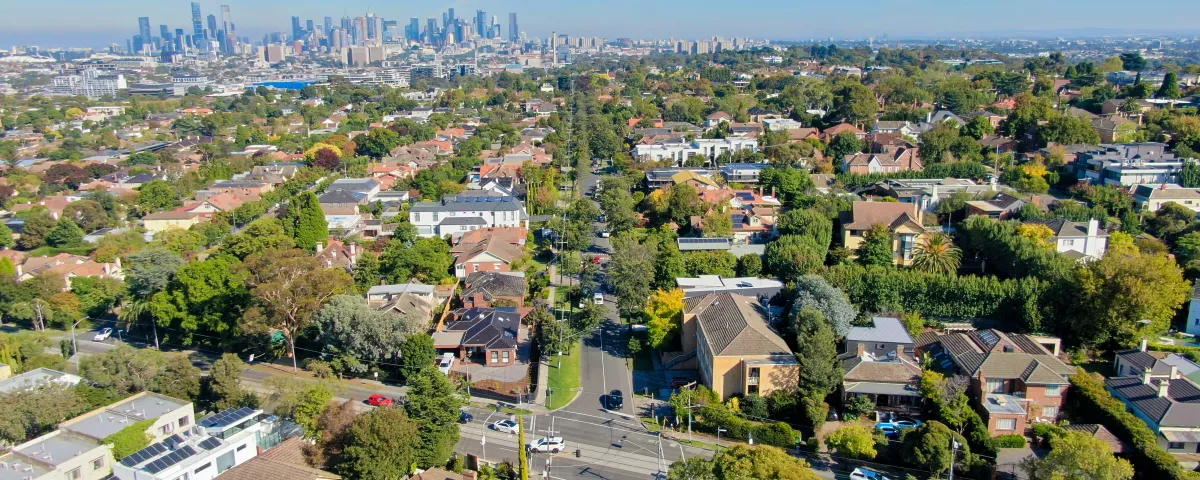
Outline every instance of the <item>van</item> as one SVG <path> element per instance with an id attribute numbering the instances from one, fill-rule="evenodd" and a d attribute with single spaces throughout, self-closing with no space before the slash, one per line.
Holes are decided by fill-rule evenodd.
<path id="1" fill-rule="evenodd" d="M 448 375 L 453 364 L 455 358 L 453 353 L 448 352 L 443 354 L 438 364 L 438 368 L 443 374 Z"/>
<path id="2" fill-rule="evenodd" d="M 593 303 L 597 305 L 603 305 L 604 301 L 603 294 L 599 292 L 595 292 L 593 296 Z"/>

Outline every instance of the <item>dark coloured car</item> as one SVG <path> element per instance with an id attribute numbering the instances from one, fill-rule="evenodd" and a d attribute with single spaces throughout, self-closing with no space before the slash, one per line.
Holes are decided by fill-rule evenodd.
<path id="1" fill-rule="evenodd" d="M 605 401 L 606 409 L 611 410 L 619 410 L 623 408 L 623 393 L 619 390 L 614 389 L 606 396 Z"/>

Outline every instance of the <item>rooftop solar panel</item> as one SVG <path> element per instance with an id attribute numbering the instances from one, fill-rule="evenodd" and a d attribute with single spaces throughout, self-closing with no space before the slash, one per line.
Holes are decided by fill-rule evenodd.
<path id="1" fill-rule="evenodd" d="M 208 450 L 212 450 L 220 446 L 221 442 L 217 439 L 211 437 L 199 443 L 199 447 Z"/>

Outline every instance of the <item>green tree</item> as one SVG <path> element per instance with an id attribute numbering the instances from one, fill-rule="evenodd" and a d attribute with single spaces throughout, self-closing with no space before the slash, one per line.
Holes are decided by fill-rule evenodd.
<path id="1" fill-rule="evenodd" d="M 417 378 L 418 374 L 428 365 L 433 365 L 436 359 L 437 353 L 431 336 L 422 334 L 415 334 L 407 337 L 400 348 L 402 363 L 400 367 L 400 371 L 405 379 Z"/>
<path id="2" fill-rule="evenodd" d="M 235 353 L 224 353 L 221 358 L 213 362 L 210 368 L 208 380 L 205 385 L 205 394 L 208 404 L 212 406 L 211 410 L 219 411 L 239 406 L 247 395 L 252 395 L 241 387 L 240 379 L 247 366 Z"/>
<path id="3" fill-rule="evenodd" d="M 795 326 L 797 337 L 796 357 L 800 364 L 797 389 L 801 398 L 810 406 L 824 405 L 824 398 L 834 391 L 841 382 L 842 371 L 837 359 L 836 338 L 828 320 L 818 311 L 813 309 L 804 309 L 796 314 Z M 825 408 L 810 408 L 808 421 L 814 426 L 814 431 L 819 431 L 824 419 Z M 813 413 L 821 412 L 819 416 Z"/>
<path id="4" fill-rule="evenodd" d="M 357 146 L 356 154 L 378 160 L 389 155 L 391 150 L 402 144 L 403 142 L 399 134 L 387 128 L 375 128 L 366 134 L 355 137 L 354 141 Z"/>
<path id="5" fill-rule="evenodd" d="M 694 187 L 686 184 L 678 184 L 671 187 L 668 199 L 668 207 L 671 220 L 680 225 L 688 225 L 690 217 L 700 215 L 704 213 L 705 206 L 698 193 Z"/>
<path id="6" fill-rule="evenodd" d="M 1171 99 L 1177 99 L 1182 95 L 1179 86 L 1178 75 L 1174 72 L 1167 72 L 1164 76 L 1163 82 L 1156 94 L 1156 98 Z"/>
<path id="7" fill-rule="evenodd" d="M 97 387 L 111 389 L 122 395 L 129 395 L 145 391 L 155 384 L 155 379 L 166 366 L 166 360 L 161 351 L 146 349 L 136 349 L 124 345 L 115 349 L 109 350 L 101 354 L 86 356 L 80 360 L 80 375 Z"/>
<path id="8" fill-rule="evenodd" d="M 366 362 L 394 361 L 400 358 L 401 348 L 408 336 L 422 332 L 429 321 L 415 314 L 390 310 L 382 311 L 370 306 L 363 297 L 356 295 L 340 295 L 334 297 L 317 313 L 315 320 L 325 351 L 332 356 L 346 354 Z"/>
<path id="9" fill-rule="evenodd" d="M 1141 54 L 1136 52 L 1128 52 L 1120 55 L 1120 59 L 1123 64 L 1123 69 L 1126 70 L 1139 72 L 1146 69 L 1147 65 L 1147 62 Z"/>
<path id="10" fill-rule="evenodd" d="M 201 388 L 201 372 L 186 355 L 178 354 L 169 354 L 162 370 L 153 378 L 150 390 L 174 398 L 183 399 L 195 402 L 199 401 Z"/>
<path id="11" fill-rule="evenodd" d="M 525 437 L 525 429 L 522 416 L 518 415 L 516 419 L 518 426 L 518 435 L 516 449 L 518 453 L 518 480 L 529 480 L 529 470 L 528 457 L 524 452 L 525 446 L 527 445 Z"/>
<path id="12" fill-rule="evenodd" d="M 263 217 L 252 222 L 239 233 L 230 235 L 224 239 L 220 252 L 229 254 L 239 260 L 243 260 L 251 255 L 274 249 L 289 249 L 295 247 L 295 242 L 292 237 L 285 233 L 281 221 L 273 217 Z"/>
<path id="13" fill-rule="evenodd" d="M 826 155 L 831 158 L 835 165 L 842 165 L 847 155 L 855 154 L 861 152 L 863 148 L 862 140 L 861 142 L 853 132 L 841 132 L 831 139 L 825 151 Z"/>
<path id="14" fill-rule="evenodd" d="M 813 239 L 815 244 L 827 252 L 833 236 L 833 224 L 829 217 L 822 212 L 814 209 L 793 209 L 780 215 L 777 227 L 781 235 L 796 235 L 807 236 Z M 824 253 L 820 256 L 824 258 Z"/>
<path id="15" fill-rule="evenodd" d="M 1129 461 L 1122 458 L 1114 457 L 1110 446 L 1102 440 L 1076 431 L 1067 431 L 1062 435 L 1050 437 L 1050 453 L 1043 458 L 1031 457 L 1022 462 L 1021 466 L 1032 480 L 1054 480 L 1072 478 L 1085 478 L 1097 480 L 1128 480 L 1134 477 L 1134 470 Z"/>
<path id="16" fill-rule="evenodd" d="M 457 421 L 460 417 L 460 409 L 467 405 L 467 399 L 460 393 L 455 385 L 430 362 L 413 378 L 409 378 L 407 384 L 409 388 L 404 407 L 410 417 L 416 420 L 420 425 L 419 435 L 420 439 L 419 446 L 416 452 L 416 461 L 421 468 L 429 468 L 444 465 L 449 459 L 460 437 Z"/>
<path id="17" fill-rule="evenodd" d="M 178 255 L 163 248 L 149 248 L 126 256 L 125 267 L 125 281 L 130 293 L 139 298 L 147 298 L 158 292 L 166 289 L 179 270 L 186 263 Z"/>
<path id="18" fill-rule="evenodd" d="M 112 452 L 115 460 L 120 460 L 149 446 L 154 437 L 146 431 L 153 427 L 155 419 L 147 419 L 129 425 L 101 440 L 101 443 L 105 444 L 112 445 Z"/>
<path id="19" fill-rule="evenodd" d="M 155 179 L 141 186 L 138 193 L 136 203 L 144 209 L 148 211 L 158 211 L 170 209 L 176 207 L 180 204 L 177 192 L 171 184 L 165 180 Z"/>
<path id="20" fill-rule="evenodd" d="M 613 253 L 608 270 L 610 282 L 618 299 L 618 307 L 623 316 L 641 311 L 652 292 L 651 284 L 655 277 L 648 273 L 655 271 L 656 252 L 657 246 L 655 242 L 648 240 L 644 243 L 639 242 L 634 232 L 626 232 L 613 237 Z"/>
<path id="21" fill-rule="evenodd" d="M 957 271 L 961 260 L 961 250 L 955 246 L 949 236 L 939 231 L 931 234 L 923 236 L 914 249 L 913 268 L 927 272 L 951 274 Z"/>
<path id="22" fill-rule="evenodd" d="M 57 222 L 49 215 L 45 209 L 36 209 L 23 216 L 17 216 L 25 221 L 24 228 L 20 238 L 16 242 L 18 247 L 25 249 L 34 249 L 42 246 L 46 244 L 46 238 L 57 225 Z"/>
<path id="23" fill-rule="evenodd" d="M 63 210 L 62 217 L 70 219 L 86 232 L 93 232 L 108 225 L 110 218 L 108 213 L 100 203 L 90 200 L 81 200 L 68 204 Z"/>
<path id="24" fill-rule="evenodd" d="M 965 458 L 969 454 L 966 439 L 953 431 L 944 424 L 935 420 L 926 423 L 916 428 L 905 431 L 901 439 L 902 443 L 901 448 L 903 458 L 910 463 L 935 474 L 941 474 L 949 469 L 954 458 L 951 442 L 956 440 L 960 445 L 960 450 Z"/>
<path id="25" fill-rule="evenodd" d="M 852 459 L 860 459 L 867 460 L 874 459 L 877 454 L 876 446 L 879 442 L 873 429 L 863 425 L 856 425 L 852 424 L 844 426 L 825 436 L 824 441 L 826 447 L 840 456 Z M 883 443 L 886 443 L 886 438 Z"/>
<path id="26" fill-rule="evenodd" d="M 419 426 L 408 417 L 404 410 L 392 407 L 383 407 L 358 416 L 349 427 L 341 463 L 337 467 L 336 472 L 349 478 L 357 478 L 365 480 L 390 480 L 409 476 L 416 459 Z"/>
<path id="27" fill-rule="evenodd" d="M 170 329 L 159 332 L 169 341 L 190 346 L 199 335 L 205 341 L 210 341 L 214 338 L 230 339 L 240 333 L 242 314 L 251 299 L 246 285 L 247 273 L 239 268 L 242 263 L 227 255 L 216 255 L 203 261 L 190 263 L 178 270 L 166 289 L 153 294 L 146 305 L 147 313 L 152 314 L 157 324 Z M 130 321 L 136 321 L 142 314 L 129 316 Z M 144 300 L 135 293 L 136 300 Z"/>
<path id="28" fill-rule="evenodd" d="M 1049 119 L 1048 123 L 1037 127 L 1037 137 L 1041 146 L 1050 143 L 1057 143 L 1066 145 L 1077 144 L 1097 144 L 1101 141 L 1099 135 L 1088 120 L 1068 115 L 1058 115 Z"/>
<path id="29" fill-rule="evenodd" d="M 865 233 L 861 244 L 856 251 L 859 263 L 865 266 L 886 266 L 893 265 L 894 260 L 893 249 L 893 238 L 892 233 L 887 226 L 880 223 L 871 226 Z"/>
<path id="30" fill-rule="evenodd" d="M 756 254 L 746 254 L 738 259 L 737 274 L 743 277 L 758 277 L 762 271 L 762 258 Z"/>
<path id="31" fill-rule="evenodd" d="M 836 335 L 843 338 L 849 331 L 851 324 L 857 316 L 857 312 L 844 292 L 833 286 L 821 276 L 815 275 L 805 275 L 795 280 L 794 286 L 796 294 L 792 312 L 800 312 L 809 308 L 819 311 L 833 328 Z M 793 331 L 799 331 L 798 320 L 796 316 L 793 320 Z"/>
<path id="32" fill-rule="evenodd" d="M 740 444 L 716 454 L 712 461 L 712 478 L 719 480 L 761 479 L 766 480 L 815 480 L 819 478 L 806 461 L 791 455 L 779 448 L 765 445 L 744 445 Z"/>
<path id="33" fill-rule="evenodd" d="M 980 140 L 985 136 L 995 133 L 995 129 L 987 117 L 981 115 L 973 118 L 965 125 L 961 128 L 960 133 L 976 140 Z"/>
<path id="34" fill-rule="evenodd" d="M 54 247 L 76 247 L 82 244 L 85 232 L 70 219 L 63 217 L 58 221 L 56 226 L 52 229 L 46 237 L 46 243 Z"/>
<path id="35" fill-rule="evenodd" d="M 852 123 L 861 128 L 868 122 L 873 122 L 879 109 L 879 103 L 871 89 L 859 83 L 847 81 L 834 91 L 833 105 L 834 109 L 833 115 L 841 118 L 848 123 Z"/>
<path id="36" fill-rule="evenodd" d="M 673 339 L 681 327 L 684 305 L 683 298 L 683 290 L 675 289 L 668 291 L 660 290 L 654 294 L 647 300 L 644 312 L 647 319 L 648 342 L 652 349 L 660 349 L 669 345 L 669 341 Z"/>
<path id="37" fill-rule="evenodd" d="M 1163 254 L 1123 253 L 1105 255 L 1102 259 L 1083 264 L 1076 272 L 1076 290 L 1072 296 L 1077 309 L 1068 321 L 1071 329 L 1085 345 L 1093 346 L 1108 345 L 1127 346 L 1135 344 L 1141 337 L 1153 338 L 1166 332 L 1176 311 L 1189 297 L 1190 287 L 1175 261 Z"/>
<path id="38" fill-rule="evenodd" d="M 767 245 L 764 254 L 764 265 L 767 271 L 772 273 L 785 281 L 792 281 L 798 277 L 818 271 L 824 263 L 825 255 L 825 249 L 818 245 L 816 240 L 809 236 L 791 235 L 784 235 Z"/>
<path id="39" fill-rule="evenodd" d="M 317 244 L 325 241 L 329 237 L 328 225 L 316 194 L 310 191 L 305 191 L 292 198 L 285 212 L 281 217 L 284 232 L 294 240 L 297 247 L 309 251 L 314 250 Z"/>

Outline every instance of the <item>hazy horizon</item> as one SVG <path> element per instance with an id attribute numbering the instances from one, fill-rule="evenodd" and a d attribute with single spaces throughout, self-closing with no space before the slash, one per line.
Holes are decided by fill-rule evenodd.
<path id="1" fill-rule="evenodd" d="M 560 4 L 541 0 L 524 0 L 429 2 L 413 7 L 355 0 L 333 5 L 312 0 L 260 0 L 253 2 L 226 1 L 200 1 L 203 15 L 218 14 L 219 5 L 228 4 L 239 35 L 256 40 L 271 32 L 290 32 L 290 18 L 294 15 L 321 25 L 324 17 L 361 16 L 371 9 L 376 15 L 406 23 L 410 17 L 439 19 L 446 8 L 455 8 L 457 17 L 471 19 L 478 8 L 496 16 L 506 33 L 509 12 L 517 12 L 519 29 L 532 37 L 544 37 L 553 32 L 575 36 L 626 37 L 645 39 L 673 38 L 744 37 L 782 41 L 877 38 L 887 35 L 889 39 L 978 38 L 1053 38 L 1059 36 L 1144 35 L 1198 35 L 1200 30 L 1193 20 L 1200 17 L 1200 2 L 1160 0 L 1138 5 L 1139 16 L 1119 15 L 1120 9 L 1130 9 L 1129 3 L 1112 0 L 1061 0 L 1054 2 L 1027 0 L 949 5 L 935 0 L 915 0 L 905 3 L 883 0 L 867 0 L 848 8 L 829 3 L 807 4 L 769 0 L 739 5 L 711 0 L 671 0 L 650 4 L 628 0 L 613 0 L 603 3 Z M 11 4 L 0 22 L 0 48 L 12 45 L 36 45 L 49 48 L 102 47 L 110 43 L 122 44 L 137 32 L 137 17 L 149 16 L 156 35 L 161 24 L 191 32 L 190 1 L 158 2 L 135 0 L 119 3 L 76 0 L 46 0 Z"/>

